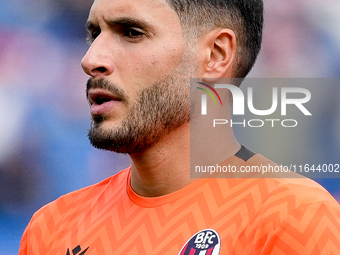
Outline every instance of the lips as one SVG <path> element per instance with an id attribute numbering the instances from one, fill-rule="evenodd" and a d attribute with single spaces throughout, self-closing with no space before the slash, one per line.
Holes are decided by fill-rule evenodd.
<path id="1" fill-rule="evenodd" d="M 88 93 L 88 99 L 91 106 L 91 114 L 94 115 L 100 115 L 105 113 L 112 109 L 118 102 L 122 101 L 118 96 L 106 90 L 100 89 L 90 89 Z"/>

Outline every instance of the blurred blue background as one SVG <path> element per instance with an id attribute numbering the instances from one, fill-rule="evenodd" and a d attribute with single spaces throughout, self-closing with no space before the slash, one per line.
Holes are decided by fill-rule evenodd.
<path id="1" fill-rule="evenodd" d="M 0 254 L 12 255 L 17 253 L 21 236 L 32 214 L 43 205 L 66 193 L 99 181 L 128 166 L 130 162 L 128 157 L 97 150 L 91 147 L 86 136 L 90 121 L 89 108 L 85 98 L 85 86 L 87 79 L 80 66 L 80 61 L 87 49 L 85 24 L 92 0 L 43 0 L 0 0 L 0 199 Z M 266 16 L 263 49 L 250 77 L 340 77 L 340 2 L 336 0 L 265 0 Z M 327 121 L 327 125 L 312 131 L 319 141 L 317 147 L 325 152 L 321 157 L 325 160 L 337 159 L 340 151 L 340 134 L 339 89 L 335 88 L 324 95 L 328 102 L 317 107 Z M 339 201 L 340 195 L 339 180 L 326 179 L 320 181 Z"/>

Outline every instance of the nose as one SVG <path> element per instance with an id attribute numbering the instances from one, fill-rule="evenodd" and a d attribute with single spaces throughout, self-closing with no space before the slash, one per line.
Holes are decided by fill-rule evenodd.
<path id="1" fill-rule="evenodd" d="M 114 69 L 113 64 L 112 51 L 110 55 L 110 52 L 108 43 L 98 37 L 91 45 L 85 55 L 81 61 L 81 65 L 85 73 L 93 77 L 93 78 L 97 77 L 106 76 L 110 75 Z"/>

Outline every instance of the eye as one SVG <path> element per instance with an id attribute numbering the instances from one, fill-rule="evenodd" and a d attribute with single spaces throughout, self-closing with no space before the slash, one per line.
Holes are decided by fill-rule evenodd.
<path id="1" fill-rule="evenodd" d="M 101 31 L 99 30 L 95 30 L 90 32 L 89 31 L 88 37 L 87 35 L 86 41 L 90 46 L 96 38 L 100 35 Z"/>
<path id="2" fill-rule="evenodd" d="M 123 36 L 128 37 L 133 39 L 137 39 L 145 35 L 144 31 L 142 29 L 136 28 L 128 28 L 123 31 Z"/>

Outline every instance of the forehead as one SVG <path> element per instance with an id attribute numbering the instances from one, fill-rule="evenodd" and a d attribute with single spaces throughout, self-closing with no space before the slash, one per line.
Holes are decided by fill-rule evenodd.
<path id="1" fill-rule="evenodd" d="M 102 20 L 111 20 L 117 18 L 127 17 L 135 19 L 140 19 L 151 24 L 157 25 L 158 24 L 164 24 L 168 23 L 170 25 L 175 23 L 179 24 L 179 19 L 176 12 L 170 7 L 166 0 L 95 0 L 91 8 L 88 20 L 95 23 L 98 23 Z"/>

